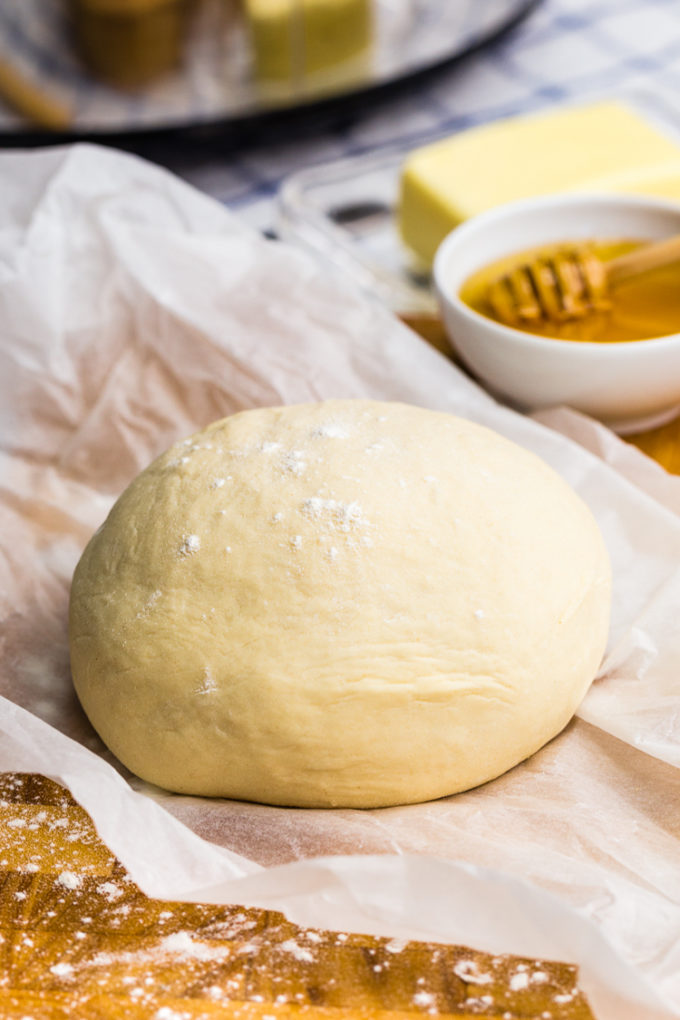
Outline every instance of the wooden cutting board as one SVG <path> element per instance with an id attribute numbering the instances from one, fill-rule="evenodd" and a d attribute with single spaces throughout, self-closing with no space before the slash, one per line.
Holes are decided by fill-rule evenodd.
<path id="1" fill-rule="evenodd" d="M 0 774 L 0 1015 L 5 1020 L 298 1020 L 410 1020 L 433 1016 L 472 1020 L 489 1017 L 519 1020 L 592 1020 L 593 1015 L 577 985 L 577 968 L 565 963 L 485 954 L 465 947 L 409 942 L 297 927 L 275 912 L 249 908 L 159 901 L 144 896 L 98 836 L 90 818 L 64 788 L 41 775 Z"/>

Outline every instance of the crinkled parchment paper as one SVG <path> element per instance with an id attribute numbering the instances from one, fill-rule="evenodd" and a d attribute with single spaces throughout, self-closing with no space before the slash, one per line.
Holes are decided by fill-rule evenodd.
<path id="1" fill-rule="evenodd" d="M 92 816 L 102 836 L 150 895 L 275 905 L 303 923 L 452 940 L 487 949 L 576 960 L 598 1015 L 606 1020 L 680 1015 L 680 481 L 667 475 L 604 429 L 566 410 L 550 412 L 543 425 L 501 407 L 390 315 L 301 253 L 254 235 L 225 210 L 157 168 L 109 150 L 83 147 L 0 154 L 0 573 L 1 660 L 0 769 L 38 771 L 65 782 Z M 487 786 L 433 803 L 380 810 L 303 811 L 171 795 L 144 785 L 116 764 L 94 734 L 73 695 L 69 676 L 66 622 L 70 578 L 82 548 L 126 483 L 173 440 L 240 408 L 342 396 L 396 399 L 468 416 L 535 450 L 569 480 L 596 513 L 611 555 L 615 582 L 611 640 L 600 675 L 571 726 L 533 758 Z"/>

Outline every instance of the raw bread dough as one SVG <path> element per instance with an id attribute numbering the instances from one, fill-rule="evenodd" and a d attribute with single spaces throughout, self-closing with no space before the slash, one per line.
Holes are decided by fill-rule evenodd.
<path id="1" fill-rule="evenodd" d="M 610 575 L 607 553 L 592 515 L 567 484 L 540 459 L 485 428 L 451 416 L 410 406 L 357 400 L 248 411 L 232 416 L 173 446 L 130 484 L 86 549 L 73 578 L 70 621 L 72 672 L 80 702 L 105 743 L 130 770 L 148 781 L 179 792 L 302 806 L 383 806 L 438 798 L 489 781 L 533 753 L 565 727 L 596 673 L 608 632 Z"/>

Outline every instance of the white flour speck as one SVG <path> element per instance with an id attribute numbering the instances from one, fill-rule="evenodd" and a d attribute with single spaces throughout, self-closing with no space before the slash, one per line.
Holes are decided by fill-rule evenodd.
<path id="1" fill-rule="evenodd" d="M 293 450 L 286 455 L 283 460 L 283 469 L 288 472 L 296 476 L 303 474 L 307 465 L 304 459 L 304 455 L 301 451 Z"/>
<path id="2" fill-rule="evenodd" d="M 526 972 L 519 972 L 511 976 L 509 984 L 512 990 L 515 991 L 521 990 L 527 988 L 529 984 L 529 978 Z"/>
<path id="3" fill-rule="evenodd" d="M 179 549 L 179 554 L 183 556 L 188 556 L 198 551 L 201 545 L 199 535 L 192 534 L 184 537 Z"/>
<path id="4" fill-rule="evenodd" d="M 312 952 L 299 944 L 292 939 L 289 939 L 279 945 L 280 949 L 293 955 L 297 960 L 309 962 L 314 962 L 314 956 Z"/>
<path id="5" fill-rule="evenodd" d="M 480 984 L 485 984 L 493 982 L 493 976 L 487 973 L 481 972 L 474 960 L 459 960 L 453 968 L 454 973 L 464 981 L 469 983 Z"/>
<path id="6" fill-rule="evenodd" d="M 73 972 L 73 968 L 70 964 L 64 963 L 58 963 L 50 967 L 50 970 L 55 976 L 62 977 L 70 976 Z"/>
<path id="7" fill-rule="evenodd" d="M 368 522 L 364 519 L 362 508 L 358 502 L 343 503 L 337 500 L 312 497 L 303 501 L 300 508 L 300 512 L 310 519 L 318 521 L 330 528 L 344 532 L 349 532 L 354 526 L 365 526 Z"/>
<path id="8" fill-rule="evenodd" d="M 271 453 L 275 452 L 281 448 L 281 444 L 278 442 L 268 441 L 264 441 L 260 446 L 260 451 L 264 453 Z"/>
<path id="9" fill-rule="evenodd" d="M 81 883 L 81 877 L 69 871 L 64 871 L 57 877 L 57 882 L 64 887 L 70 890 L 74 890 L 80 887 Z"/>
<path id="10" fill-rule="evenodd" d="M 483 619 L 485 615 L 484 611 L 482 609 L 478 608 L 479 609 L 475 609 L 473 615 L 474 615 L 476 619 Z"/>
<path id="11" fill-rule="evenodd" d="M 162 592 L 157 589 L 151 594 L 142 607 L 140 611 L 136 614 L 136 618 L 142 618 L 148 614 L 155 606 L 158 601 L 162 596 Z"/>
<path id="12" fill-rule="evenodd" d="M 302 545 L 302 537 L 299 535 L 295 535 L 291 540 L 290 545 L 296 550 L 300 549 Z"/>
<path id="13" fill-rule="evenodd" d="M 109 881 L 101 884 L 98 888 L 98 891 L 104 894 L 110 902 L 120 898 L 124 894 L 124 890 L 120 886 L 113 882 Z"/>
<path id="14" fill-rule="evenodd" d="M 209 694 L 215 692 L 217 688 L 216 682 L 211 672 L 210 668 L 206 666 L 204 669 L 202 678 L 200 684 L 195 688 L 194 693 L 201 695 Z"/>
<path id="15" fill-rule="evenodd" d="M 404 949 L 407 944 L 407 940 L 394 938 L 390 941 L 386 943 L 384 947 L 387 952 L 395 954 L 400 952 Z"/>
<path id="16" fill-rule="evenodd" d="M 312 431 L 311 435 L 315 438 L 348 438 L 350 434 L 347 428 L 340 423 L 329 422 L 319 426 Z"/>
<path id="17" fill-rule="evenodd" d="M 421 990 L 416 993 L 413 997 L 413 1001 L 414 1005 L 425 1008 L 434 1005 L 434 997 L 431 993 Z"/>
<path id="18" fill-rule="evenodd" d="M 210 489 L 217 489 L 223 487 L 225 484 L 225 478 L 215 478 L 210 484 Z"/>
<path id="19" fill-rule="evenodd" d="M 199 960 L 206 960 L 222 959 L 229 955 L 229 950 L 225 945 L 225 948 L 216 948 L 198 941 L 194 941 L 188 933 L 180 931 L 167 936 L 161 940 L 159 948 L 169 954 L 185 956 Z"/>
<path id="20" fill-rule="evenodd" d="M 488 995 L 476 996 L 470 996 L 465 1000 L 465 1004 L 470 1007 L 477 1008 L 481 1008 L 492 1005 L 494 1001 L 493 996 L 486 994 Z"/>

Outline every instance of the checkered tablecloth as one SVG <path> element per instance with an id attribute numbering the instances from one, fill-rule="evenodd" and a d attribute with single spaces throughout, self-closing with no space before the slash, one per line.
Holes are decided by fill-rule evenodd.
<path id="1" fill-rule="evenodd" d="M 543 0 L 512 32 L 453 66 L 413 85 L 412 89 L 390 97 L 336 125 L 328 125 L 316 137 L 254 145 L 222 157 L 194 159 L 187 151 L 169 160 L 171 168 L 238 211 L 257 226 L 266 227 L 272 221 L 274 197 L 283 179 L 296 169 L 395 145 L 414 147 L 437 136 L 497 118 L 545 108 L 554 103 L 621 91 L 638 86 L 661 91 L 666 102 L 680 108 L 680 2 L 676 0 Z"/>

